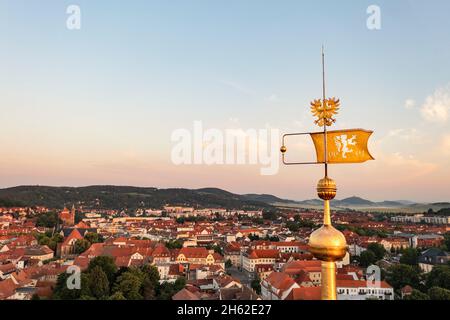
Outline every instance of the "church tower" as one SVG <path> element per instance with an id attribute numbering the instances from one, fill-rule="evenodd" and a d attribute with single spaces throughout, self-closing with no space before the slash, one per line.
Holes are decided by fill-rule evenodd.
<path id="1" fill-rule="evenodd" d="M 73 205 L 71 210 L 70 211 L 65 207 L 59 214 L 59 218 L 62 222 L 62 225 L 66 227 L 75 225 L 75 215 L 76 211 L 74 205 Z"/>
<path id="2" fill-rule="evenodd" d="M 76 210 L 74 205 L 72 205 L 72 207 L 70 215 L 70 220 L 69 222 L 71 226 L 75 225 L 75 218 Z"/>

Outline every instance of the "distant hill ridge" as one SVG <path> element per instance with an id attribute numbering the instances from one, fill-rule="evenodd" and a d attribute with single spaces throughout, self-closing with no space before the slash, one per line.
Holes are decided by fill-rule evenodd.
<path id="1" fill-rule="evenodd" d="M 31 206 L 39 205 L 54 208 L 60 208 L 66 205 L 76 204 L 91 208 L 122 209 L 128 208 L 133 209 L 141 207 L 144 208 L 158 208 L 167 204 L 200 207 L 220 207 L 232 209 L 242 209 L 271 208 L 270 204 L 263 202 L 247 199 L 243 196 L 235 194 L 216 188 L 206 188 L 194 190 L 190 189 L 176 188 L 160 189 L 152 187 L 142 187 L 104 185 L 102 186 L 69 187 L 35 186 L 22 186 L 0 189 L 0 201 L 7 203 L 19 203 Z"/>
<path id="2" fill-rule="evenodd" d="M 246 194 L 240 195 L 219 188 L 211 187 L 196 189 L 174 188 L 161 189 L 152 187 L 117 186 L 111 185 L 94 185 L 96 186 L 74 187 L 30 186 L 22 186 L 0 189 L 0 206 L 15 206 L 20 204 L 33 206 L 38 205 L 59 208 L 65 205 L 77 204 L 92 208 L 100 208 L 119 209 L 128 208 L 132 209 L 140 207 L 151 208 L 156 208 L 167 204 L 200 207 L 222 207 L 232 209 L 241 209 L 270 208 L 274 206 L 311 207 L 319 207 L 323 205 L 321 199 L 311 199 L 300 201 L 285 199 L 269 194 Z M 333 208 L 359 209 L 364 208 L 406 208 L 419 212 L 426 211 L 430 208 L 436 211 L 445 208 L 450 208 L 450 202 L 443 202 L 424 204 L 406 200 L 374 202 L 355 196 L 342 199 L 330 201 Z"/>

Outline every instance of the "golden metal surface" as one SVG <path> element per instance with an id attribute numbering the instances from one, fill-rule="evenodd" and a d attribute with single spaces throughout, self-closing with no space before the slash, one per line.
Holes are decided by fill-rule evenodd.
<path id="1" fill-rule="evenodd" d="M 331 217 L 329 200 L 324 200 L 324 217 L 323 226 L 313 232 L 309 238 L 309 245 L 311 252 L 314 256 L 316 258 L 322 261 L 337 261 L 342 259 L 345 255 L 347 251 L 347 246 L 345 236 L 331 225 Z"/>
<path id="2" fill-rule="evenodd" d="M 331 179 L 327 177 L 325 177 L 320 180 L 319 181 L 317 185 L 317 192 L 319 197 L 323 200 L 331 200 L 335 198 L 337 190 L 336 185 L 336 183 Z"/>
<path id="3" fill-rule="evenodd" d="M 321 281 L 322 283 L 321 296 L 321 300 L 336 300 L 337 296 L 336 287 L 336 267 L 335 262 L 322 262 L 322 277 Z"/>
<path id="4" fill-rule="evenodd" d="M 343 234 L 332 226 L 330 225 L 324 225 L 313 232 L 310 236 L 309 240 L 309 244 L 310 250 L 314 257 L 322 261 L 339 261 L 346 255 L 347 251 L 347 246 L 345 238 Z"/>
<path id="5" fill-rule="evenodd" d="M 311 105 L 311 111 L 313 116 L 317 118 L 314 122 L 320 127 L 325 126 L 331 126 L 336 120 L 332 117 L 337 114 L 340 106 L 340 100 L 333 97 L 334 98 L 322 99 L 318 99 L 314 100 L 310 103 Z"/>
<path id="6" fill-rule="evenodd" d="M 322 261 L 322 284 L 321 294 L 322 300 L 336 300 L 336 295 L 335 262 L 343 259 L 347 252 L 347 245 L 345 236 L 331 225 L 331 216 L 329 199 L 324 200 L 324 201 L 324 217 L 323 226 L 316 230 L 310 235 L 308 244 L 311 252 L 315 258 Z M 325 177 L 318 182 L 318 190 L 319 195 L 325 196 L 336 195 L 336 186 L 333 180 L 327 177 Z M 320 190 L 324 190 L 321 194 Z"/>
<path id="7" fill-rule="evenodd" d="M 284 146 L 281 146 L 280 151 L 281 153 L 285 153 L 287 150 L 286 146 L 282 145 Z"/>
<path id="8" fill-rule="evenodd" d="M 369 138 L 373 132 L 368 130 L 360 129 L 346 129 L 342 130 L 327 131 L 326 135 L 327 139 L 327 163 L 353 163 L 364 162 L 368 160 L 374 160 L 370 153 L 367 146 Z M 317 162 L 325 162 L 325 145 L 324 132 L 315 132 L 310 134 L 314 144 L 316 151 Z"/>

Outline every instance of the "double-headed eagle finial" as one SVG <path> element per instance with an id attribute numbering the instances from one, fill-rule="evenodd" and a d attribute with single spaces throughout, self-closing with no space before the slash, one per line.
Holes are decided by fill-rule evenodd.
<path id="1" fill-rule="evenodd" d="M 337 120 L 333 116 L 337 114 L 340 106 L 340 100 L 333 97 L 334 98 L 325 99 L 322 101 L 321 99 L 317 99 L 311 102 L 311 111 L 314 117 L 317 117 L 317 120 L 314 121 L 317 125 L 321 127 L 325 125 L 330 126 Z"/>

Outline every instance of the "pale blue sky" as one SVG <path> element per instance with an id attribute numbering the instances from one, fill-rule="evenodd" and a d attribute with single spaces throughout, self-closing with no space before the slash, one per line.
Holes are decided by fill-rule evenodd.
<path id="1" fill-rule="evenodd" d="M 326 49 L 328 95 L 341 97 L 342 105 L 337 127 L 361 127 L 374 130 L 375 162 L 332 170 L 343 186 L 341 197 L 355 194 L 377 200 L 406 198 L 424 201 L 450 200 L 450 191 L 441 189 L 450 178 L 449 155 L 438 151 L 450 135 L 450 119 L 431 121 L 420 112 L 426 100 L 442 87 L 444 93 L 431 101 L 449 111 L 445 97 L 450 81 L 450 2 L 446 1 L 209 1 L 40 1 L 0 0 L 0 116 L 3 120 L 0 130 L 0 142 L 7 154 L 0 161 L 0 187 L 25 184 L 80 185 L 101 183 L 185 187 L 218 186 L 237 192 L 263 192 L 296 199 L 314 197 L 313 186 L 321 175 L 316 168 L 283 168 L 277 176 L 261 178 L 258 168 L 207 167 L 204 176 L 198 177 L 198 168 L 174 167 L 170 162 L 170 133 L 179 127 L 191 128 L 193 120 L 202 120 L 207 127 L 278 128 L 283 132 L 315 130 L 308 109 L 308 101 L 321 96 L 320 47 L 324 42 Z M 81 7 L 81 30 L 69 31 L 66 27 L 66 7 L 75 3 Z M 381 8 L 381 30 L 371 31 L 366 28 L 366 8 L 374 3 Z M 364 186 L 360 177 L 376 180 L 371 189 Z M 415 105 L 408 109 L 404 106 L 407 99 L 415 100 Z M 393 182 L 393 173 L 402 177 Z"/>

